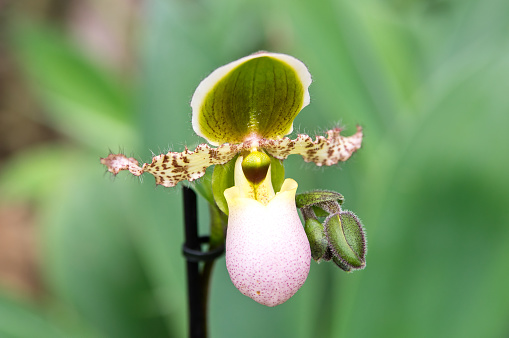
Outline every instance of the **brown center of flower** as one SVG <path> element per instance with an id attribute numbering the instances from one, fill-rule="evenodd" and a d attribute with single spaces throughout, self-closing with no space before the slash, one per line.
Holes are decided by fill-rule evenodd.
<path id="1" fill-rule="evenodd" d="M 247 180 L 252 184 L 257 185 L 263 181 L 267 175 L 268 170 L 270 166 L 271 161 L 269 156 L 263 152 L 257 151 L 251 151 L 242 161 L 242 169 Z"/>

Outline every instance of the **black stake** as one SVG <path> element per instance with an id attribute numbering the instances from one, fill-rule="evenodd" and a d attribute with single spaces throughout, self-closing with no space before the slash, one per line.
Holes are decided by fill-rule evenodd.
<path id="1" fill-rule="evenodd" d="M 189 333 L 189 338 L 204 338 L 207 336 L 205 299 L 203 293 L 202 280 L 199 268 L 199 260 L 187 259 L 188 303 Z M 187 258 L 186 251 L 194 251 L 201 252 L 200 239 L 198 235 L 197 204 L 197 200 L 195 192 L 191 189 L 184 186 L 183 191 L 184 215 L 185 238 L 184 249 L 184 254 Z"/>
<path id="2" fill-rule="evenodd" d="M 218 241 L 217 230 L 213 240 L 208 236 L 198 236 L 198 229 L 197 206 L 197 197 L 195 192 L 191 188 L 184 186 L 183 191 L 184 217 L 185 239 L 183 247 L 183 253 L 187 262 L 188 302 L 189 334 L 190 338 L 207 338 L 207 310 L 209 283 L 211 274 L 215 259 L 221 256 L 225 249 L 223 236 L 220 231 L 220 240 Z M 224 219 L 217 206 L 212 206 L 210 210 L 212 220 L 211 227 L 218 227 L 221 229 Z M 208 251 L 202 251 L 201 244 L 208 244 Z M 203 266 L 200 266 L 201 261 Z"/>

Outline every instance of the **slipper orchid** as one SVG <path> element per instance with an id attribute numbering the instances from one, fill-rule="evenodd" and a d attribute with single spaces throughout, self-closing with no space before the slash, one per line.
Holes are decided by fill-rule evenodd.
<path id="1" fill-rule="evenodd" d="M 212 145 L 200 144 L 194 151 L 172 152 L 155 156 L 151 163 L 139 164 L 137 160 L 121 154 L 112 154 L 100 160 L 114 175 L 125 169 L 137 176 L 147 172 L 155 176 L 156 184 L 171 187 L 184 180 L 192 181 L 202 177 L 209 166 L 220 165 L 232 167 L 234 172 L 222 171 L 233 177 L 233 184 L 218 184 L 212 187 L 216 204 L 228 217 L 226 241 L 226 263 L 232 282 L 245 295 L 264 305 L 273 306 L 286 302 L 302 285 L 308 276 L 311 256 L 310 242 L 299 217 L 295 198 L 297 183 L 291 179 L 282 180 L 284 169 L 281 162 L 291 154 L 299 154 L 308 162 L 329 166 L 348 159 L 361 145 L 363 135 L 360 126 L 355 134 L 349 137 L 341 137 L 339 128 L 327 131 L 327 136 L 318 136 L 314 140 L 302 133 L 293 139 L 284 136 L 292 132 L 294 118 L 310 101 L 308 89 L 312 78 L 302 62 L 288 55 L 264 52 L 259 52 L 230 63 L 217 69 L 200 83 L 191 101 L 193 130 Z M 363 248 L 363 231 L 359 221 L 351 222 L 355 236 L 344 236 L 339 215 L 341 211 L 338 203 L 332 216 L 337 216 L 334 231 L 320 228 L 324 237 L 334 232 L 336 240 L 325 242 L 324 251 L 333 252 L 340 267 L 350 269 L 350 261 L 357 265 L 353 268 L 362 268 L 365 250 L 358 255 L 359 249 L 350 254 L 352 260 L 340 261 L 341 251 Z M 311 202 L 304 205 L 306 222 L 315 220 Z M 330 205 L 320 200 L 317 206 Z M 343 246 L 336 250 L 332 242 Z M 352 238 L 361 242 L 351 244 Z"/>

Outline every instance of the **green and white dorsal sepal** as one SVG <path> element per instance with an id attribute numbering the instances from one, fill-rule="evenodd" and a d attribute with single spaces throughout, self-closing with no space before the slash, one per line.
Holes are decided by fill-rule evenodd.
<path id="1" fill-rule="evenodd" d="M 311 83 L 311 76 L 306 66 L 299 60 L 291 56 L 283 54 L 263 52 L 258 52 L 218 68 L 200 83 L 194 94 L 191 103 L 192 111 L 192 122 L 194 131 L 213 145 L 219 145 L 225 143 L 241 143 L 251 139 L 278 139 L 292 132 L 293 128 L 293 121 L 297 115 L 310 101 L 308 88 Z"/>

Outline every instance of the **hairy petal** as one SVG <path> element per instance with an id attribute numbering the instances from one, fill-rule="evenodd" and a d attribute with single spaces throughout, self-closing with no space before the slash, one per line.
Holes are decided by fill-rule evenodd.
<path id="1" fill-rule="evenodd" d="M 254 139 L 236 144 L 225 143 L 216 148 L 212 148 L 205 144 L 198 145 L 195 151 L 171 152 L 155 156 L 150 164 L 146 163 L 140 166 L 137 160 L 128 157 L 122 154 L 111 154 L 105 158 L 101 158 L 101 163 L 107 166 L 109 171 L 116 175 L 123 170 L 129 170 L 134 176 L 139 176 L 145 172 L 152 174 L 156 180 L 156 184 L 171 187 L 184 180 L 193 181 L 203 176 L 207 168 L 212 165 L 227 163 L 239 152 L 256 148 L 265 149 L 269 154 L 278 159 L 285 159 L 291 154 L 300 154 L 306 162 L 313 162 L 319 166 L 325 165 L 329 166 L 348 159 L 361 145 L 363 136 L 361 127 L 358 127 L 357 133 L 349 137 L 341 137 L 339 128 L 327 131 L 327 137 L 317 136 L 314 142 L 308 135 L 300 134 L 293 140 L 286 137 L 278 140 L 266 139 Z"/>
<path id="2" fill-rule="evenodd" d="M 120 154 L 111 154 L 105 158 L 101 158 L 101 163 L 107 166 L 109 171 L 116 175 L 120 171 L 125 170 L 129 170 L 133 175 L 138 176 L 145 172 L 152 174 L 156 180 L 156 184 L 171 187 L 184 180 L 192 181 L 202 177 L 209 166 L 217 164 L 224 164 L 233 158 L 237 152 L 242 149 L 242 144 L 224 144 L 216 148 L 212 148 L 205 144 L 201 144 L 193 151 L 186 150 L 182 152 L 170 152 L 153 157 L 152 162 L 144 164 L 140 167 L 134 158 L 128 158 L 124 155 Z"/>
<path id="3" fill-rule="evenodd" d="M 264 149 L 272 156 L 279 159 L 285 159 L 291 154 L 298 154 L 302 156 L 306 162 L 313 162 L 319 166 L 325 165 L 330 166 L 342 161 L 346 161 L 353 153 L 361 147 L 363 135 L 362 129 L 359 125 L 355 134 L 349 137 L 344 137 L 340 135 L 341 129 L 337 128 L 327 131 L 327 137 L 317 136 L 314 141 L 307 135 L 303 134 L 299 134 L 296 139 L 292 140 L 286 137 L 279 140 L 268 140 L 266 139 L 260 140 L 260 147 Z"/>
<path id="4" fill-rule="evenodd" d="M 110 154 L 108 157 L 100 159 L 101 164 L 106 165 L 109 171 L 115 175 L 124 170 L 129 170 L 134 176 L 139 176 L 143 173 L 143 169 L 139 165 L 138 161 L 133 158 L 129 158 L 122 154 Z"/>

